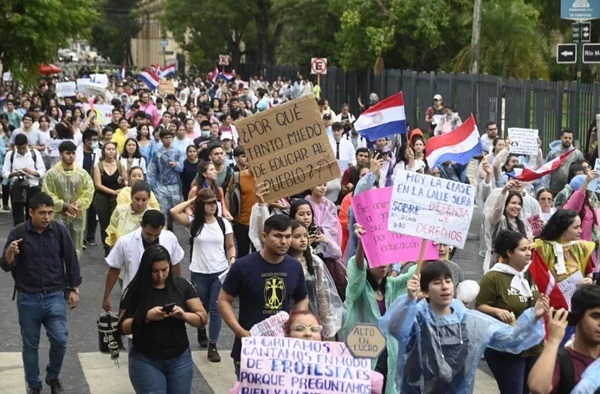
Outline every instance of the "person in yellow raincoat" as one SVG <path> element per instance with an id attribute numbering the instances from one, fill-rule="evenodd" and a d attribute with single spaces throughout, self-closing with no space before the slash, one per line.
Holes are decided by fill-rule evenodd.
<path id="1" fill-rule="evenodd" d="M 75 160 L 76 145 L 70 141 L 66 141 L 60 144 L 59 149 L 61 160 L 56 165 L 46 172 L 41 190 L 50 195 L 54 202 L 55 218 L 63 223 L 67 228 L 74 242 L 79 257 L 83 249 L 83 243 L 86 227 L 87 216 L 86 212 L 92 202 L 95 190 L 93 181 L 89 174 L 82 168 L 76 165 Z"/>
<path id="2" fill-rule="evenodd" d="M 140 181 L 144 181 L 144 172 L 142 168 L 136 166 L 129 169 L 128 174 L 128 186 L 122 188 L 120 192 L 117 197 L 117 207 L 122 206 L 130 206 L 132 202 L 132 188 L 136 182 Z M 152 209 L 161 210 L 157 199 L 153 192 L 150 192 L 150 198 L 148 201 L 148 207 Z"/>
<path id="3" fill-rule="evenodd" d="M 110 223 L 106 231 L 107 235 L 105 241 L 108 246 L 112 248 L 120 237 L 125 235 L 135 230 L 140 227 L 143 214 L 148 209 L 151 192 L 149 183 L 142 181 L 137 181 L 130 189 L 130 199 L 132 202 L 128 205 L 118 205 L 111 217 Z"/>

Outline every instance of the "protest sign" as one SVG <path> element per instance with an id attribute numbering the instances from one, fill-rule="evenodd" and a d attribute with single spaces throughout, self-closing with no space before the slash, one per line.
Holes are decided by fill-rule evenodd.
<path id="1" fill-rule="evenodd" d="M 371 374 L 370 369 L 371 361 L 367 359 L 357 359 L 353 357 L 344 343 L 338 342 L 331 342 L 311 341 L 293 338 L 259 337 L 244 337 L 242 341 L 242 345 L 240 369 L 240 379 L 241 393 L 281 394 L 288 393 L 337 394 L 347 393 L 362 394 L 371 394 Z"/>
<path id="2" fill-rule="evenodd" d="M 475 190 L 473 186 L 427 175 L 402 170 L 398 170 L 395 175 L 390 208 L 388 228 L 391 231 L 423 238 L 457 247 L 463 248 L 466 241 L 471 220 L 473 215 Z"/>
<path id="3" fill-rule="evenodd" d="M 175 93 L 175 89 L 174 85 L 173 80 L 160 80 L 159 83 L 159 93 L 164 94 L 173 94 Z"/>
<path id="4" fill-rule="evenodd" d="M 351 330 L 346 339 L 346 344 L 350 352 L 356 357 L 373 359 L 378 358 L 385 348 L 386 344 L 386 338 L 377 325 L 370 323 L 357 323 Z"/>
<path id="5" fill-rule="evenodd" d="M 97 104 L 92 107 L 96 113 L 96 116 L 101 127 L 102 125 L 103 127 L 112 122 L 112 111 L 114 107 L 111 105 L 101 104 Z M 83 106 L 85 115 L 91 108 L 90 103 L 85 103 Z"/>
<path id="6" fill-rule="evenodd" d="M 11 72 L 4 72 L 2 78 L 3 81 L 6 82 L 11 82 L 12 80 L 12 76 Z"/>
<path id="7" fill-rule="evenodd" d="M 77 88 L 78 92 L 82 93 L 87 96 L 89 94 L 87 90 L 87 87 L 91 81 L 91 79 L 87 78 L 79 78 L 81 79 L 77 79 Z"/>
<path id="8" fill-rule="evenodd" d="M 268 192 L 265 196 L 265 202 L 272 202 L 284 197 L 300 193 L 305 190 L 341 176 L 339 167 L 332 149 L 315 100 L 313 95 L 308 95 L 234 122 L 239 136 L 239 144 L 244 146 L 249 165 L 257 182 L 264 182 L 268 188 Z"/>
<path id="9" fill-rule="evenodd" d="M 67 97 L 71 97 L 76 96 L 77 92 L 76 94 L 77 87 L 75 82 L 60 82 L 56 83 L 56 92 L 58 96 L 62 98 Z"/>
<path id="10" fill-rule="evenodd" d="M 388 219 L 392 190 L 392 186 L 380 189 L 374 189 L 361 193 L 357 196 L 353 197 L 352 202 L 356 222 L 363 226 L 366 232 L 361 239 L 370 267 L 375 267 L 400 262 L 418 261 L 421 243 L 425 241 L 420 238 L 388 231 Z M 438 259 L 438 249 L 428 241 L 424 259 Z"/>
<path id="11" fill-rule="evenodd" d="M 538 129 L 514 128 L 508 128 L 508 136 L 510 139 L 510 143 L 509 152 L 511 153 L 523 155 L 530 155 L 537 156 L 539 147 L 538 144 Z"/>
<path id="12" fill-rule="evenodd" d="M 600 190 L 600 183 L 599 178 L 595 178 L 590 181 L 588 185 L 587 190 L 593 191 L 599 194 Z M 600 159 L 596 159 L 595 162 L 594 166 L 594 170 L 600 173 Z"/>
<path id="13" fill-rule="evenodd" d="M 107 75 L 105 74 L 91 74 L 90 77 L 92 83 L 95 83 L 103 85 L 103 87 L 107 87 L 109 84 L 109 80 Z"/>
<path id="14" fill-rule="evenodd" d="M 569 310 L 571 307 L 571 299 L 574 293 L 583 282 L 584 278 L 582 274 L 579 270 L 572 275 L 557 284 L 569 306 Z"/>

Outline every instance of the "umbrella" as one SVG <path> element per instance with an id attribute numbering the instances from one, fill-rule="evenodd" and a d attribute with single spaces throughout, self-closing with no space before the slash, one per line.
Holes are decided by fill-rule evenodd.
<path id="1" fill-rule="evenodd" d="M 44 64 L 40 64 L 38 68 L 39 68 L 40 73 L 45 75 L 52 74 L 57 74 L 61 72 L 61 68 L 53 64 L 48 65 Z"/>

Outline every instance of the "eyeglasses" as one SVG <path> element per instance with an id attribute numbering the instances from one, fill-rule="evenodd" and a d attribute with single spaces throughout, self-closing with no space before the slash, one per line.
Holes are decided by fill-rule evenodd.
<path id="1" fill-rule="evenodd" d="M 292 331 L 300 333 L 303 333 L 309 330 L 313 333 L 318 333 L 322 332 L 323 328 L 323 326 L 319 325 L 313 325 L 309 326 L 303 325 L 297 325 L 293 327 L 292 326 Z"/>

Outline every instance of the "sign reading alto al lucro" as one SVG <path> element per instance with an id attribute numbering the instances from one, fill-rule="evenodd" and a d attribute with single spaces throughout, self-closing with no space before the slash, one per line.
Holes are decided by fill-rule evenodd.
<path id="1" fill-rule="evenodd" d="M 257 182 L 264 182 L 268 187 L 269 192 L 265 197 L 265 202 L 271 202 L 287 196 L 297 194 L 309 188 L 326 182 L 341 176 L 339 167 L 327 136 L 314 96 L 308 95 L 235 122 L 235 126 L 239 135 L 239 143 L 244 146 L 249 165 Z"/>

